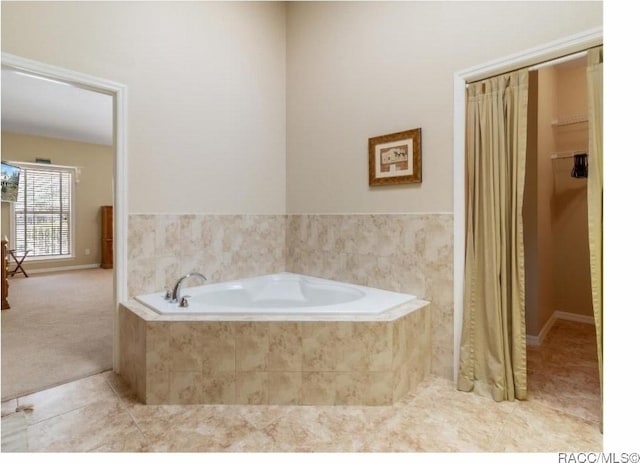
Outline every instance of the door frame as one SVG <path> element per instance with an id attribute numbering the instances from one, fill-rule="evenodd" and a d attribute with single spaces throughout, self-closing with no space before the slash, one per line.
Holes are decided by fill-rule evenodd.
<path id="1" fill-rule="evenodd" d="M 454 225 L 453 234 L 453 323 L 454 327 L 453 344 L 453 362 L 454 382 L 457 383 L 460 360 L 460 345 L 462 330 L 465 256 L 465 232 L 466 228 L 465 205 L 465 173 L 466 93 L 466 85 L 472 82 L 555 59 L 603 44 L 603 28 L 599 27 L 591 29 L 544 44 L 479 65 L 453 73 L 453 178 Z"/>
<path id="2" fill-rule="evenodd" d="M 1 62 L 3 68 L 8 68 L 58 81 L 64 82 L 81 88 L 113 96 L 113 143 L 114 157 L 113 164 L 114 226 L 114 283 L 113 287 L 114 299 L 113 313 L 114 319 L 113 342 L 113 368 L 115 372 L 119 372 L 119 340 L 118 305 L 127 301 L 127 228 L 128 220 L 127 187 L 128 183 L 127 166 L 127 86 L 116 82 L 14 55 L 2 52 Z"/>

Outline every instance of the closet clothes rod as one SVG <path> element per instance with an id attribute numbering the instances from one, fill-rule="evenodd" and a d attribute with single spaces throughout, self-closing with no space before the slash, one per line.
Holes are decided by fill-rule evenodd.
<path id="1" fill-rule="evenodd" d="M 557 159 L 567 158 L 571 158 L 577 155 L 582 154 L 589 156 L 587 152 L 583 150 L 579 150 L 577 151 L 572 151 L 562 152 L 552 153 L 550 157 L 551 157 L 552 160 Z"/>

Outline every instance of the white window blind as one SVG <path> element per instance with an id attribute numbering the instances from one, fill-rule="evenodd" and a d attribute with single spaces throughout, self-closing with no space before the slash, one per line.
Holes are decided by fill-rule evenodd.
<path id="1" fill-rule="evenodd" d="M 19 165 L 22 169 L 20 179 L 17 201 L 14 206 L 15 247 L 20 254 L 30 249 L 29 257 L 44 258 L 69 257 L 73 256 L 72 240 L 73 236 L 72 223 L 72 208 L 74 176 L 73 168 L 55 167 L 51 166 L 41 167 L 30 165 Z"/>

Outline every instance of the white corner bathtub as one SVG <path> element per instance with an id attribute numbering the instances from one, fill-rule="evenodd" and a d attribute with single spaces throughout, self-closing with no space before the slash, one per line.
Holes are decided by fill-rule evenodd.
<path id="1" fill-rule="evenodd" d="M 159 314 L 173 315 L 244 314 L 278 315 L 283 314 L 300 315 L 343 314 L 347 315 L 366 314 L 372 315 L 379 314 L 415 299 L 413 295 L 394 292 L 291 273 L 274 274 L 226 282 L 201 285 L 182 289 L 182 296 L 190 295 L 188 307 L 182 308 L 176 303 L 170 303 L 164 297 L 164 293 L 149 294 L 135 297 L 135 299 Z"/>

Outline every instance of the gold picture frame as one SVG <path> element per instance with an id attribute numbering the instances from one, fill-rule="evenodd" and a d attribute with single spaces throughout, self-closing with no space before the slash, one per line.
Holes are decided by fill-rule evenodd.
<path id="1" fill-rule="evenodd" d="M 400 132 L 369 138 L 369 185 L 372 186 L 414 183 L 422 183 L 421 146 L 421 128 L 417 128 Z"/>

